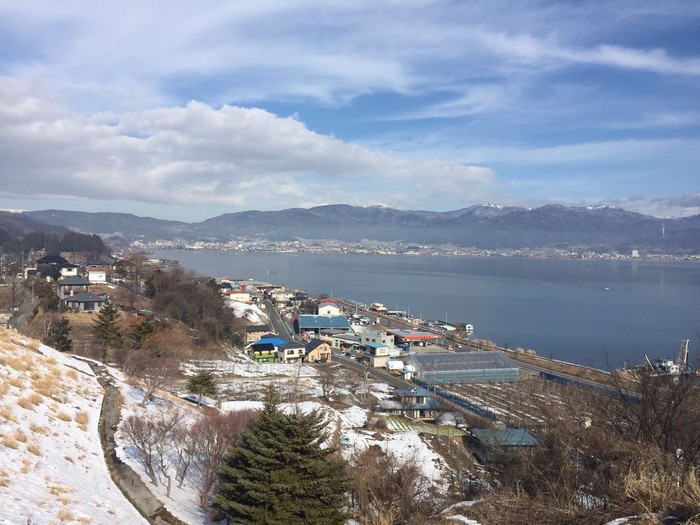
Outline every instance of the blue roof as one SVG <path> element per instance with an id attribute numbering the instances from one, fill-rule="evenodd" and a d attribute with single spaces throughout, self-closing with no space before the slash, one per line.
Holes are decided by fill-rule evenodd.
<path id="1" fill-rule="evenodd" d="M 307 329 L 343 328 L 348 329 L 352 329 L 349 320 L 344 316 L 311 315 L 299 315 L 297 319 L 300 330 Z"/>
<path id="2" fill-rule="evenodd" d="M 271 345 L 275 347 L 278 347 L 289 343 L 290 341 L 284 339 L 279 337 L 263 337 L 256 342 L 252 345 L 253 347 L 266 344 L 267 345 Z"/>
<path id="3" fill-rule="evenodd" d="M 489 446 L 536 446 L 540 441 L 534 436 L 525 430 L 517 428 L 506 428 L 502 429 L 472 429 L 471 434 L 483 444 Z"/>

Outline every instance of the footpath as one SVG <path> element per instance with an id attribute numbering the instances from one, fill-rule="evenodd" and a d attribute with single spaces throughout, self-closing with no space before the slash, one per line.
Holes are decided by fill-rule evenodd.
<path id="1" fill-rule="evenodd" d="M 93 362 L 89 363 L 104 391 L 104 396 L 100 415 L 99 430 L 106 463 L 112 478 L 124 495 L 148 522 L 154 525 L 188 525 L 172 515 L 152 493 L 134 470 L 118 458 L 116 452 L 116 443 L 114 438 L 120 418 L 119 389 L 114 385 L 113 380 L 104 366 Z"/>

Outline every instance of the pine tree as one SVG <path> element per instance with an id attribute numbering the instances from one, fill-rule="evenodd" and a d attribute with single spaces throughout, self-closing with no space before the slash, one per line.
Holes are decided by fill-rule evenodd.
<path id="1" fill-rule="evenodd" d="M 210 372 L 203 371 L 190 378 L 187 383 L 187 390 L 191 393 L 196 394 L 198 398 L 198 405 L 201 405 L 201 400 L 202 396 L 212 396 L 217 394 L 217 385 L 216 380 Z"/>
<path id="2" fill-rule="evenodd" d="M 62 352 L 72 352 L 72 340 L 70 336 L 71 328 L 68 319 L 61 317 L 51 328 L 47 336 L 44 340 L 44 343 Z"/>
<path id="3" fill-rule="evenodd" d="M 218 495 L 213 506 L 236 524 L 249 524 L 278 525 L 293 523 L 297 524 L 330 525 L 344 523 L 347 517 L 345 513 L 349 480 L 344 474 L 344 462 L 336 457 L 334 450 L 320 447 L 326 437 L 323 431 L 324 420 L 322 413 L 315 411 L 305 414 L 297 411 L 286 415 L 279 410 L 279 397 L 274 388 L 268 388 L 262 415 L 254 425 L 244 432 L 239 445 L 230 451 L 219 474 Z"/>
<path id="4" fill-rule="evenodd" d="M 103 348 L 105 358 L 107 350 L 121 347 L 123 342 L 123 337 L 119 327 L 119 312 L 116 306 L 107 300 L 98 313 L 95 321 L 92 326 L 92 331 L 95 342 Z"/>
<path id="5" fill-rule="evenodd" d="M 146 319 L 143 319 L 132 326 L 127 335 L 128 338 L 131 344 L 134 349 L 141 349 L 148 338 L 157 330 L 152 322 Z"/>

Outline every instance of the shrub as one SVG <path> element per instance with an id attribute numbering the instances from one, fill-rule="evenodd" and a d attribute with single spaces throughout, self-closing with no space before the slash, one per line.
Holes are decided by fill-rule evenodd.
<path id="1" fill-rule="evenodd" d="M 58 419 L 68 422 L 68 421 L 72 421 L 72 419 L 70 415 L 63 411 L 62 411 L 57 414 Z"/>

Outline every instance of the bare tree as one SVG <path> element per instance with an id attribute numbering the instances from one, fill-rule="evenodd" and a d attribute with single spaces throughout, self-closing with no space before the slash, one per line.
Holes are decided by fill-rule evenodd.
<path id="1" fill-rule="evenodd" d="M 193 431 L 192 427 L 186 427 L 181 425 L 175 428 L 171 434 L 172 446 L 175 456 L 176 465 L 175 463 L 176 472 L 175 477 L 178 482 L 178 487 L 182 487 L 190 469 L 195 459 L 197 444 L 196 432 Z"/>
<path id="2" fill-rule="evenodd" d="M 121 273 L 124 279 L 124 283 L 129 292 L 129 306 L 133 308 L 137 297 L 143 292 L 143 285 L 148 257 L 144 252 L 136 251 L 128 253 L 121 262 Z"/>
<path id="3" fill-rule="evenodd" d="M 354 481 L 352 496 L 352 502 L 360 522 L 370 524 L 385 524 L 392 525 L 396 523 L 415 524 L 425 523 L 428 517 L 434 512 L 439 502 L 429 491 L 429 481 L 421 471 L 420 461 L 413 456 L 403 461 L 390 454 L 386 454 L 376 445 L 366 450 L 355 454 L 351 461 L 350 474 Z"/>
<path id="4" fill-rule="evenodd" d="M 150 401 L 157 390 L 163 388 L 172 382 L 179 374 L 179 360 L 172 357 L 160 356 L 156 356 L 146 351 L 130 351 L 125 360 L 124 368 L 126 373 L 140 379 L 144 389 L 144 396 L 140 406 L 144 406 Z"/>
<path id="5" fill-rule="evenodd" d="M 12 314 L 11 321 L 11 326 L 15 327 L 17 322 L 17 312 L 20 306 L 20 294 L 23 278 L 20 272 L 21 268 L 15 264 L 9 265 L 9 271 L 3 277 L 4 283 L 10 287 L 10 305 Z"/>
<path id="6" fill-rule="evenodd" d="M 156 462 L 159 471 L 166 481 L 166 497 L 171 498 L 172 478 L 170 474 L 170 465 L 169 454 L 172 448 L 172 444 L 174 440 L 173 435 L 183 424 L 184 414 L 179 408 L 170 409 L 166 409 L 162 407 L 154 421 L 154 433 L 155 441 L 154 446 Z"/>
<path id="7" fill-rule="evenodd" d="M 687 465 L 696 465 L 700 459 L 700 421 L 698 407 L 700 403 L 700 396 L 693 377 L 685 376 L 661 376 L 652 374 L 645 370 L 613 371 L 611 375 L 611 396 L 597 396 L 594 400 L 595 417 L 622 438 L 632 442 L 640 442 L 654 445 L 664 452 L 674 454 L 681 454 Z"/>
<path id="8" fill-rule="evenodd" d="M 222 465 L 227 451 L 238 442 L 242 430 L 251 424 L 257 416 L 257 412 L 252 410 L 246 410 L 223 414 L 209 415 L 194 424 L 190 429 L 195 442 L 195 461 L 193 466 L 195 485 L 198 492 L 200 506 L 205 509 L 209 498 L 212 494 L 217 478 L 217 472 Z"/>
<path id="9" fill-rule="evenodd" d="M 317 367 L 319 384 L 321 388 L 322 396 L 328 401 L 335 393 L 337 389 L 337 381 L 336 372 L 332 366 L 332 365 L 327 364 Z"/>
<path id="10" fill-rule="evenodd" d="M 158 480 L 154 465 L 156 450 L 155 451 L 157 433 L 154 423 L 148 419 L 137 415 L 132 414 L 124 420 L 121 429 L 127 441 L 138 449 L 140 453 L 138 460 L 144 467 L 153 485 L 158 485 Z"/>

